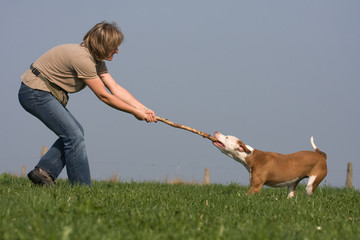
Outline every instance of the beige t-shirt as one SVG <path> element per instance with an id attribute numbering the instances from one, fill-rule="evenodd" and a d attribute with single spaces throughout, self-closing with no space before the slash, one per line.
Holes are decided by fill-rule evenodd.
<path id="1" fill-rule="evenodd" d="M 69 93 L 77 92 L 83 89 L 86 85 L 83 80 L 86 79 L 95 79 L 98 75 L 109 72 L 104 61 L 96 62 L 91 55 L 88 49 L 78 44 L 63 44 L 55 47 L 46 52 L 33 63 L 33 66 L 39 70 L 41 74 L 51 82 L 57 85 Z M 49 90 L 43 81 L 28 69 L 21 77 L 23 83 L 31 88 L 49 92 Z"/>

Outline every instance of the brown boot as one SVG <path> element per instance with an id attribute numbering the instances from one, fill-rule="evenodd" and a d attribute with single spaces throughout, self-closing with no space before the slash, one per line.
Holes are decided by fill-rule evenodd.
<path id="1" fill-rule="evenodd" d="M 50 174 L 48 173 L 44 170 L 40 168 L 36 167 L 35 168 L 35 169 L 29 172 L 28 175 L 27 175 L 30 180 L 35 184 L 42 186 L 44 185 L 48 187 L 54 185 L 54 181 Z"/>

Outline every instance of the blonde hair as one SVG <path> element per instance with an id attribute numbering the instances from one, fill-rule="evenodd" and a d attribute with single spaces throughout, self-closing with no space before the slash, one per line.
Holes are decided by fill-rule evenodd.
<path id="1" fill-rule="evenodd" d="M 114 21 L 110 23 L 104 21 L 97 24 L 85 34 L 82 45 L 85 45 L 89 50 L 96 60 L 100 61 L 105 59 L 109 53 L 118 47 L 121 43 L 124 37 L 122 33 Z"/>

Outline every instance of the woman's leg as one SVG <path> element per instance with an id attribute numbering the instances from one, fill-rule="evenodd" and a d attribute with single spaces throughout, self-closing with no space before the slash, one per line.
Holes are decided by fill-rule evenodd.
<path id="1" fill-rule="evenodd" d="M 56 179 L 59 175 L 64 166 L 66 166 L 69 180 L 73 184 L 82 184 L 91 185 L 91 180 L 89 166 L 85 146 L 83 129 L 79 123 L 68 110 L 61 105 L 50 93 L 38 90 L 31 89 L 22 83 L 19 93 L 19 100 L 24 109 L 39 119 L 51 130 L 56 134 L 59 138 L 42 158 L 39 162 L 37 166 L 50 174 L 53 179 Z"/>

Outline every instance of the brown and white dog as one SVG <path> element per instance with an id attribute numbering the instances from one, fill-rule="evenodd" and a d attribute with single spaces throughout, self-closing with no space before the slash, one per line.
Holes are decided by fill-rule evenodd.
<path id="1" fill-rule="evenodd" d="M 315 151 L 304 151 L 288 154 L 283 154 L 272 152 L 266 152 L 255 149 L 250 146 L 245 144 L 237 138 L 233 136 L 225 136 L 218 132 L 215 132 L 215 137 L 218 141 L 213 143 L 217 148 L 226 155 L 243 164 L 250 174 L 250 184 L 251 186 L 247 194 L 258 193 L 264 184 L 271 187 L 288 187 L 288 198 L 294 197 L 296 187 L 301 180 L 305 178 L 309 178 L 306 188 L 306 193 L 311 196 L 317 187 L 327 174 L 326 154 L 318 149 L 314 143 L 312 136 L 310 140 L 312 146 Z"/>

